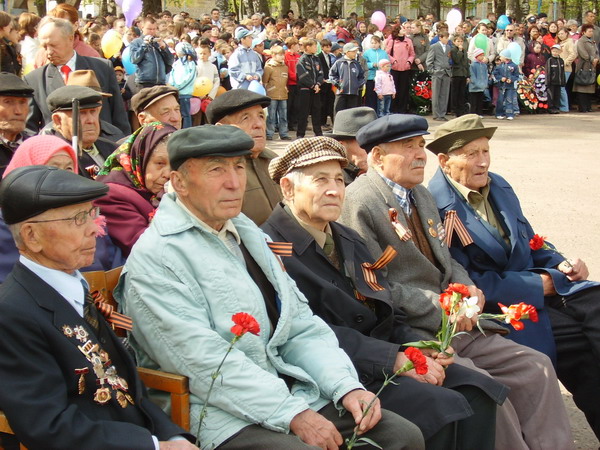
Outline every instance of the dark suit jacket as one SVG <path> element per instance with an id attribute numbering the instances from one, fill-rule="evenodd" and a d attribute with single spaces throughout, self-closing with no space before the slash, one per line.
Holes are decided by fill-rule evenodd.
<path id="1" fill-rule="evenodd" d="M 421 339 L 423 335 L 413 330 L 406 322 L 406 315 L 399 309 L 393 307 L 388 284 L 381 271 L 377 271 L 377 281 L 385 290 L 375 291 L 366 283 L 360 264 L 374 261 L 365 243 L 356 232 L 336 222 L 330 223 L 334 239 L 344 273 L 336 268 L 329 260 L 311 235 L 279 204 L 261 228 L 274 240 L 293 243 L 293 256 L 281 258 L 287 271 L 307 298 L 312 311 L 324 320 L 335 332 L 341 346 L 351 358 L 359 374 L 360 381 L 370 390 L 376 392 L 384 381 L 384 373 L 391 374 L 398 353 L 404 343 Z M 506 387 L 488 377 L 456 364 L 448 368 L 443 388 L 422 383 L 406 377 L 401 377 L 396 381 L 399 385 L 397 390 L 390 386 L 381 394 L 384 406 L 417 424 L 427 439 L 448 422 L 467 417 L 471 414 L 471 409 L 464 397 L 450 388 L 467 385 L 478 386 L 501 404 L 507 393 Z M 355 297 L 355 289 L 373 303 L 374 310 Z"/>
<path id="2" fill-rule="evenodd" d="M 116 126 L 127 136 L 131 133 L 130 125 L 112 65 L 108 60 L 77 55 L 76 60 L 76 70 L 94 70 L 103 92 L 112 94 L 112 97 L 103 97 L 103 106 L 100 113 L 100 118 Z M 36 133 L 44 127 L 51 119 L 51 114 L 46 101 L 49 94 L 55 90 L 65 85 L 61 75 L 56 66 L 48 64 L 35 70 L 26 75 L 24 79 L 34 90 L 34 96 L 30 102 L 30 109 L 26 128 Z"/>
<path id="3" fill-rule="evenodd" d="M 533 305 L 538 309 L 539 323 L 527 322 L 524 330 L 510 333 L 509 337 L 517 342 L 534 348 L 547 354 L 551 357 L 555 357 L 555 346 L 549 319 L 545 307 L 542 282 L 539 272 L 544 271 L 551 275 L 558 294 L 563 296 L 572 295 L 581 290 L 600 284 L 590 281 L 570 282 L 563 273 L 554 268 L 565 259 L 559 254 L 551 250 L 542 250 L 532 251 L 529 246 L 529 240 L 534 236 L 534 231 L 524 215 L 517 197 L 509 183 L 498 174 L 488 173 L 491 179 L 489 199 L 506 231 L 510 241 L 510 248 L 508 252 L 485 226 L 476 214 L 450 184 L 439 168 L 428 187 L 435 199 L 442 217 L 450 210 L 455 210 L 474 240 L 474 243 L 464 248 L 457 237 L 453 239 L 450 250 L 452 256 L 466 268 L 470 277 L 486 296 L 486 308 L 495 312 L 498 302 L 508 305 L 522 301 Z"/>
<path id="4" fill-rule="evenodd" d="M 0 402 L 0 406 L 19 440 L 30 449 L 73 448 L 134 449 L 155 449 L 150 435 L 156 435 L 159 440 L 165 440 L 178 434 L 191 437 L 180 428 L 170 422 L 167 416 L 146 397 L 145 389 L 138 376 L 133 360 L 102 318 L 99 340 L 87 323 L 64 298 L 21 263 L 17 263 L 13 271 L 0 288 Z M 135 403 L 123 409 L 113 397 L 103 405 L 93 400 L 98 380 L 93 367 L 80 348 L 86 345 L 75 337 L 68 337 L 64 327 L 81 327 L 88 332 L 91 343 L 116 350 L 108 355 L 113 362 L 119 360 L 118 375 L 128 381 L 128 390 Z M 87 372 L 83 377 L 86 390 L 79 394 L 79 373 L 82 369 Z"/>

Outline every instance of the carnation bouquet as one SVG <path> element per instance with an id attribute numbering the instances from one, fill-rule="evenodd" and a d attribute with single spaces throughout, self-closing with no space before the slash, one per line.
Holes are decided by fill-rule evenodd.
<path id="1" fill-rule="evenodd" d="M 416 108 L 416 114 L 421 115 L 428 115 L 431 111 L 432 101 L 431 103 L 432 93 L 432 83 L 431 78 L 428 72 L 420 72 L 411 80 L 410 91 L 410 98 L 411 102 Z"/>

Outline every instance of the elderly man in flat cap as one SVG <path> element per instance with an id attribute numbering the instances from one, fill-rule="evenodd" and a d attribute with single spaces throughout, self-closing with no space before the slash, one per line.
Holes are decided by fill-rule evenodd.
<path id="1" fill-rule="evenodd" d="M 0 184 L 0 206 L 22 256 L 0 289 L 0 405 L 17 437 L 27 448 L 181 449 L 197 448 L 182 437 L 193 438 L 171 422 L 163 412 L 146 397 L 145 389 L 137 374 L 134 361 L 94 305 L 86 283 L 78 269 L 93 262 L 96 241 L 98 209 L 91 202 L 107 193 L 108 187 L 68 171 L 46 166 L 29 166 L 13 170 Z"/>
<path id="2" fill-rule="evenodd" d="M 140 126 L 158 121 L 171 125 L 177 129 L 181 129 L 182 125 L 182 119 L 179 101 L 179 92 L 175 87 L 159 85 L 142 89 L 131 98 L 131 106 L 138 119 Z"/>
<path id="3" fill-rule="evenodd" d="M 466 115 L 436 129 L 435 140 L 426 147 L 438 155 L 440 166 L 429 185 L 442 217 L 452 210 L 464 225 L 472 238 L 472 242 L 462 244 L 456 235 L 452 238 L 450 251 L 453 257 L 466 268 L 471 278 L 483 291 L 486 297 L 486 311 L 497 312 L 497 303 L 515 299 L 536 306 L 540 322 L 527 325 L 523 331 L 510 333 L 510 338 L 543 352 L 556 360 L 558 377 L 574 396 L 575 402 L 585 414 L 596 435 L 600 437 L 600 302 L 600 283 L 587 281 L 588 271 L 584 262 L 578 259 L 567 260 L 551 246 L 534 250 L 529 245 L 535 233 L 524 215 L 517 197 L 509 183 L 499 175 L 489 171 L 490 161 L 490 141 L 497 127 L 485 127 L 477 115 Z"/>
<path id="4" fill-rule="evenodd" d="M 270 104 L 271 98 L 246 90 L 237 89 L 229 91 L 216 98 L 208 107 L 206 111 L 207 118 L 210 123 L 219 125 L 226 124 L 237 126 L 247 133 L 255 141 L 251 152 L 247 157 L 246 170 L 247 182 L 242 211 L 247 216 L 259 226 L 266 221 L 273 209 L 282 198 L 279 186 L 270 177 L 268 171 L 269 162 L 277 155 L 266 147 L 266 121 L 264 109 Z"/>
<path id="5" fill-rule="evenodd" d="M 296 141 L 287 147 L 285 154 L 273 160 L 270 166 L 271 176 L 281 184 L 285 200 L 279 204 L 262 228 L 273 240 L 293 243 L 293 255 L 282 258 L 288 273 L 308 299 L 310 308 L 334 330 L 342 348 L 349 354 L 359 374 L 359 378 L 371 392 L 377 392 L 385 379 L 405 363 L 403 343 L 420 340 L 422 336 L 407 324 L 405 314 L 393 305 L 389 286 L 380 269 L 372 272 L 376 282 L 382 289 L 367 280 L 362 263 L 377 264 L 360 236 L 354 231 L 336 222 L 341 212 L 344 199 L 343 169 L 347 162 L 345 149 L 337 142 L 325 136 Z M 423 376 L 411 371 L 399 378 L 396 385 L 387 387 L 381 394 L 382 405 L 419 426 L 426 440 L 426 448 L 462 448 L 493 449 L 496 406 L 504 401 L 508 392 L 507 387 L 480 373 L 452 363 L 452 359 L 439 354 L 437 359 L 428 357 L 428 373 Z M 395 257 L 391 250 L 382 256 L 382 260 Z M 472 433 L 473 429 L 492 430 L 487 433 Z"/>
<path id="6" fill-rule="evenodd" d="M 39 133 L 55 135 L 71 143 L 73 138 L 74 131 L 73 114 L 73 99 L 79 99 L 79 112 L 80 124 L 78 160 L 80 174 L 93 179 L 104 164 L 105 160 L 116 148 L 118 144 L 100 136 L 100 115 L 102 107 L 102 95 L 91 88 L 76 85 L 62 87 L 51 93 L 47 99 L 47 104 L 52 113 L 52 121 Z"/>
<path id="7" fill-rule="evenodd" d="M 30 137 L 30 133 L 25 131 L 26 120 L 29 109 L 29 99 L 33 97 L 33 89 L 30 87 L 17 76 L 11 73 L 3 72 L 0 75 L 0 180 L 14 153 L 17 148 L 26 138 Z"/>
<path id="8" fill-rule="evenodd" d="M 74 32 L 73 25 L 68 20 L 46 16 L 40 23 L 38 27 L 38 36 L 42 48 L 46 50 L 49 63 L 31 72 L 25 76 L 25 82 L 34 89 L 34 96 L 30 103 L 29 115 L 27 121 L 27 128 L 36 133 L 44 127 L 51 119 L 52 111 L 47 107 L 46 100 L 49 94 L 66 84 L 71 72 L 78 70 L 94 70 L 103 92 L 110 93 L 113 97 L 106 97 L 102 100 L 103 106 L 101 113 L 102 119 L 118 127 L 126 135 L 131 134 L 130 126 L 111 62 L 105 59 L 82 56 L 77 54 L 73 48 Z"/>
<path id="9" fill-rule="evenodd" d="M 137 322 L 130 339 L 143 366 L 163 368 L 190 378 L 192 429 L 197 429 L 200 411 L 207 398 L 211 377 L 226 353 L 232 338 L 232 316 L 241 312 L 251 314 L 261 329 L 243 336 L 224 362 L 208 404 L 207 414 L 199 433 L 202 447 L 227 449 L 250 448 L 280 449 L 337 448 L 359 421 L 366 404 L 374 398 L 359 382 L 351 361 L 339 346 L 332 331 L 310 311 L 306 299 L 285 272 L 278 258 L 269 248 L 266 235 L 241 212 L 246 179 L 246 157 L 254 146 L 253 140 L 237 127 L 205 125 L 174 132 L 168 144 L 173 193 L 165 195 L 151 225 L 134 245 L 115 293 L 125 311 Z M 368 434 L 385 448 L 422 448 L 422 436 L 415 426 L 392 413 L 382 412 L 378 402 L 362 423 L 359 431 L 366 432 L 382 421 Z M 338 409 L 344 408 L 350 413 L 340 418 Z"/>
<path id="10" fill-rule="evenodd" d="M 325 133 L 325 136 L 335 139 L 344 147 L 347 153 L 348 163 L 344 169 L 344 174 L 345 184 L 348 185 L 360 175 L 366 173 L 367 169 L 367 154 L 365 150 L 360 147 L 356 140 L 356 134 L 362 127 L 375 120 L 377 116 L 374 110 L 369 107 L 357 107 L 340 111 L 336 114 L 333 128 L 330 133 Z"/>
<path id="11" fill-rule="evenodd" d="M 340 222 L 358 231 L 372 254 L 378 255 L 390 244 L 400 255 L 387 265 L 387 276 L 395 306 L 402 308 L 408 316 L 408 323 L 428 339 L 434 338 L 440 326 L 441 318 L 439 296 L 452 282 L 467 285 L 471 296 L 479 297 L 479 308 L 483 307 L 484 295 L 474 284 L 463 267 L 453 259 L 444 243 L 444 230 L 435 202 L 426 188 L 422 185 L 426 160 L 424 135 L 428 135 L 426 119 L 418 116 L 397 114 L 383 117 L 362 128 L 357 135 L 357 140 L 362 147 L 370 151 L 368 172 L 349 186 Z M 510 387 L 509 399 L 498 410 L 496 446 L 502 449 L 533 448 L 572 448 L 570 427 L 551 361 L 546 355 L 503 338 L 498 332 L 507 330 L 500 325 L 486 321 L 482 322 L 483 328 L 487 330 L 485 335 L 476 328 L 477 313 L 470 319 L 465 316 L 458 317 L 458 329 L 470 334 L 452 341 L 452 346 L 456 350 L 455 363 L 486 373 L 497 381 Z"/>

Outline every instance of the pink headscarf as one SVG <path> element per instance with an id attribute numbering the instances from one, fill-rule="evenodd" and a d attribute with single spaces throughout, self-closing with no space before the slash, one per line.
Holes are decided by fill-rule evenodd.
<path id="1" fill-rule="evenodd" d="M 52 135 L 40 135 L 29 138 L 18 147 L 4 173 L 3 178 L 7 176 L 11 171 L 17 168 L 34 165 L 45 165 L 52 156 L 61 151 L 67 152 L 73 161 L 74 165 L 74 172 L 78 173 L 77 157 L 72 147 L 64 140 Z"/>

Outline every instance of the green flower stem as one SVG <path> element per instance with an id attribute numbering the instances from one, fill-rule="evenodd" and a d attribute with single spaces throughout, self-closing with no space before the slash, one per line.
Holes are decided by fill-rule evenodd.
<path id="1" fill-rule="evenodd" d="M 199 422 L 196 441 L 195 445 L 200 448 L 200 432 L 203 421 L 207 414 L 207 409 L 212 391 L 216 380 L 220 374 L 221 369 L 226 359 L 233 348 L 236 342 L 240 339 L 242 335 L 234 336 L 227 350 L 215 372 L 214 371 L 211 375 L 212 380 L 208 390 L 205 402 L 199 416 Z"/>

